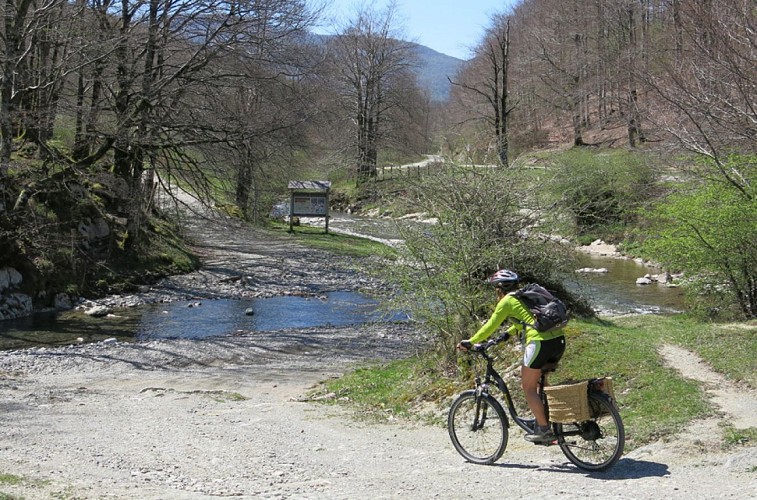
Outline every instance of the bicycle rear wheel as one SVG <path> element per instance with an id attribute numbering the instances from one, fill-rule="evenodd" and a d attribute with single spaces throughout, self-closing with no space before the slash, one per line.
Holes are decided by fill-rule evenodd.
<path id="1" fill-rule="evenodd" d="M 450 437 L 455 448 L 466 460 L 478 464 L 492 464 L 501 457 L 506 448 L 508 440 L 508 423 L 507 418 L 499 402 L 489 395 L 476 396 L 476 390 L 464 391 L 453 403 L 448 414 L 448 429 Z"/>
<path id="2" fill-rule="evenodd" d="M 608 469 L 618 461 L 623 452 L 625 440 L 624 427 L 620 416 L 614 404 L 605 393 L 589 392 L 589 406 L 593 419 L 575 424 L 555 424 L 558 437 L 558 444 L 565 455 L 572 463 L 582 469 L 592 471 L 600 471 Z"/>

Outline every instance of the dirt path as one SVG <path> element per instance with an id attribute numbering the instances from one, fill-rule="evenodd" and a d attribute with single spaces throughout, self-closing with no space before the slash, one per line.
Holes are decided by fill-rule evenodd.
<path id="1" fill-rule="evenodd" d="M 678 346 L 670 345 L 663 345 L 660 350 L 662 356 L 669 365 L 679 371 L 683 377 L 701 382 L 714 403 L 722 412 L 725 419 L 737 429 L 746 429 L 752 427 L 757 427 L 757 395 L 746 387 L 733 384 L 724 377 L 711 369 L 695 354 Z"/>
<path id="2" fill-rule="evenodd" d="M 169 340 L 133 344 L 112 342 L 0 353 L 0 493 L 25 498 L 207 499 L 220 497 L 345 499 L 366 498 L 476 498 L 498 496 L 548 498 L 757 498 L 757 448 L 720 452 L 718 421 L 699 423 L 700 439 L 656 443 L 629 453 L 607 474 L 586 474 L 568 463 L 557 448 L 536 447 L 523 441 L 521 432 L 513 428 L 507 451 L 498 465 L 486 467 L 467 464 L 454 451 L 444 428 L 396 421 L 388 414 L 385 423 L 371 424 L 355 420 L 343 409 L 297 401 L 312 384 L 371 359 L 390 359 L 410 355 L 420 339 L 410 325 L 367 325 L 245 334 L 199 341 Z M 234 229 L 197 229 L 208 266 L 201 272 L 168 280 L 151 294 L 235 296 L 299 291 L 309 293 L 380 285 L 360 273 L 350 259 L 327 259 L 324 267 L 313 266 L 327 257 L 283 240 L 262 239 L 260 234 L 235 225 Z M 21 478 L 18 484 L 9 484 L 5 473 Z"/>

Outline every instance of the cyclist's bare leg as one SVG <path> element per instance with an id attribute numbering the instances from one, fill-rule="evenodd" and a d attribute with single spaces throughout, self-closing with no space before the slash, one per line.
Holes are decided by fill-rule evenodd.
<path id="1" fill-rule="evenodd" d="M 527 367 L 521 365 L 521 382 L 525 395 L 527 403 L 535 418 L 538 425 L 543 427 L 549 425 L 545 416 L 544 407 L 538 392 L 538 387 L 541 374 L 541 370 Z"/>

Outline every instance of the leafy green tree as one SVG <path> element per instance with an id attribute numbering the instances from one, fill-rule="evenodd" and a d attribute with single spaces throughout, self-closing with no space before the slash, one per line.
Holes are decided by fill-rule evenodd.
<path id="1" fill-rule="evenodd" d="M 695 289 L 710 307 L 712 313 L 723 305 L 736 304 L 741 315 L 746 318 L 757 318 L 757 199 L 754 186 L 756 158 L 751 157 L 752 180 L 750 197 L 726 182 L 700 183 L 687 190 L 673 193 L 654 210 L 653 226 L 648 230 L 644 250 L 652 257 L 675 269 L 684 271 L 695 278 Z M 738 161 L 743 172 L 746 161 Z"/>

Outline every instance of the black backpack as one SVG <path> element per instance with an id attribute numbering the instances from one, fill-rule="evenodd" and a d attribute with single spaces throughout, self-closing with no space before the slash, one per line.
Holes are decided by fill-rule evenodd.
<path id="1" fill-rule="evenodd" d="M 536 320 L 533 325 L 523 322 L 525 324 L 532 327 L 540 332 L 547 332 L 559 329 L 563 327 L 568 323 L 569 317 L 567 308 L 563 302 L 557 298 L 547 290 L 538 284 L 530 284 L 514 292 L 513 295 L 520 300 L 530 311 Z"/>

